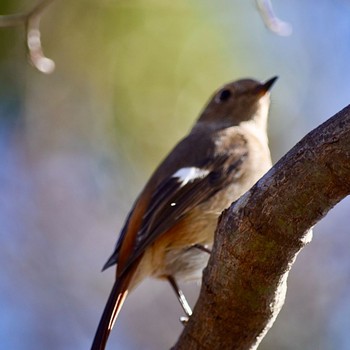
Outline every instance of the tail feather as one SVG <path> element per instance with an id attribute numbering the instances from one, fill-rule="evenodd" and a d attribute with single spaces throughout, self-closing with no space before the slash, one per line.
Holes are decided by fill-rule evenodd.
<path id="1" fill-rule="evenodd" d="M 131 269 L 133 270 L 121 277 L 116 279 L 104 310 L 95 335 L 91 348 L 91 350 L 104 350 L 110 333 L 126 298 L 129 290 L 129 285 L 132 278 L 134 274 L 135 269 Z"/>

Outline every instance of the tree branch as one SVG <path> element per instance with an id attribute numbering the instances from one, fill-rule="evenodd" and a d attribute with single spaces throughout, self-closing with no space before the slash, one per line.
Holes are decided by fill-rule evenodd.
<path id="1" fill-rule="evenodd" d="M 256 0 L 256 4 L 263 21 L 266 27 L 271 31 L 281 36 L 288 36 L 292 34 L 292 26 L 288 23 L 281 20 L 276 16 L 273 9 L 272 4 L 270 0 Z"/>
<path id="2" fill-rule="evenodd" d="M 41 43 L 40 21 L 43 11 L 56 0 L 42 0 L 28 12 L 11 15 L 0 15 L 0 27 L 13 27 L 23 25 L 25 25 L 26 32 L 28 57 L 33 66 L 41 72 L 48 74 L 53 72 L 55 68 L 55 62 L 44 55 Z M 257 5 L 258 10 L 266 27 L 273 32 L 279 35 L 286 36 L 292 34 L 292 28 L 290 24 L 279 19 L 275 14 L 270 0 L 255 0 Z"/>
<path id="3" fill-rule="evenodd" d="M 34 7 L 26 13 L 21 13 L 10 15 L 0 16 L 0 27 L 12 27 L 21 25 L 25 25 L 27 42 L 27 46 L 28 54 L 30 61 L 40 72 L 48 74 L 53 72 L 55 65 L 54 61 L 46 57 L 43 52 L 41 43 L 40 20 L 43 12 L 54 0 L 43 0 Z"/>
<path id="4" fill-rule="evenodd" d="M 283 303 L 288 272 L 298 253 L 306 243 L 308 231 L 336 204 L 350 193 L 350 105 L 308 134 L 285 156 L 248 192 L 223 213 L 219 221 L 215 242 L 208 266 L 204 272 L 201 292 L 193 314 L 174 349 L 198 349 L 232 349 L 239 350 L 256 349 L 277 315 Z"/>

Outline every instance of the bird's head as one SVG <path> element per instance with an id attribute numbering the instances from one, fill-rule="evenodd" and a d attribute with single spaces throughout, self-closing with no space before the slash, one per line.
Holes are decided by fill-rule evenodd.
<path id="1" fill-rule="evenodd" d="M 199 123 L 211 123 L 213 128 L 217 129 L 238 125 L 243 122 L 252 120 L 263 127 L 266 127 L 268 112 L 270 101 L 269 91 L 277 79 L 277 77 L 273 77 L 265 82 L 261 82 L 251 79 L 243 79 L 232 82 L 225 85 L 215 93 L 201 114 L 198 120 Z"/>

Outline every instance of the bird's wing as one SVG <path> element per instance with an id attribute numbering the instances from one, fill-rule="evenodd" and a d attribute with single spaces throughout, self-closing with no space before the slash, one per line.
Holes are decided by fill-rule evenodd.
<path id="1" fill-rule="evenodd" d="M 235 176 L 240 170 L 246 154 L 236 154 L 234 157 L 226 155 L 219 156 L 204 168 L 189 167 L 180 169 L 171 177 L 167 179 L 158 186 L 152 197 L 151 204 L 148 209 L 143 218 L 142 227 L 137 236 L 134 253 L 137 255 L 153 242 L 157 237 L 171 228 L 196 206 L 208 200 L 219 191 L 232 183 Z"/>
<path id="2" fill-rule="evenodd" d="M 147 201 L 146 205 L 139 205 L 140 199 L 136 202 L 133 209 L 130 213 L 122 231 L 115 250 L 113 254 L 107 262 L 104 269 L 118 262 L 119 252 L 121 247 L 129 237 L 128 233 L 134 217 L 136 217 L 135 211 L 142 207 L 142 217 L 137 231 L 132 239 L 132 251 L 129 251 L 127 261 L 123 263 L 123 271 L 144 252 L 146 248 L 154 242 L 156 238 L 167 231 L 187 215 L 195 207 L 209 199 L 219 191 L 238 180 L 244 160 L 248 154 L 246 143 L 242 137 L 238 137 L 237 142 L 233 142 L 229 150 L 226 149 L 224 153 L 211 156 L 195 162 L 201 166 L 182 166 L 181 162 L 173 172 L 159 183 L 152 192 Z"/>

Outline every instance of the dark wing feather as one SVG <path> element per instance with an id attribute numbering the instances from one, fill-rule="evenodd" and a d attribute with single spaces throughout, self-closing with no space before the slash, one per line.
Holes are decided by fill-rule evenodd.
<path id="1" fill-rule="evenodd" d="M 170 158 L 179 152 L 172 152 L 168 158 L 163 163 L 160 167 L 166 168 L 169 174 L 155 186 L 142 220 L 141 226 L 137 234 L 133 250 L 129 257 L 128 261 L 123 269 L 125 271 L 144 251 L 149 246 L 161 235 L 172 227 L 186 216 L 193 208 L 206 201 L 218 192 L 234 182 L 236 177 L 241 171 L 241 166 L 248 154 L 245 139 L 240 135 L 236 135 L 235 141 L 231 139 L 229 147 L 225 147 L 224 153 L 219 154 L 205 154 L 200 156 L 202 144 L 208 146 L 208 141 L 204 140 L 203 137 L 199 137 L 194 144 L 198 146 L 193 151 L 192 156 L 193 160 L 186 163 L 180 158 Z M 184 184 L 177 178 L 173 176 L 178 169 L 194 166 L 208 171 L 206 176 L 196 178 Z M 135 206 L 129 215 L 118 241 L 114 252 L 105 265 L 104 269 L 117 263 L 119 251 L 125 237 L 130 219 L 133 213 Z M 180 143 L 178 147 L 187 147 L 186 143 Z"/>
<path id="2" fill-rule="evenodd" d="M 146 247 L 150 245 L 163 233 L 167 231 L 186 216 L 190 211 L 198 205 L 206 201 L 218 192 L 232 183 L 234 179 L 241 169 L 241 165 L 246 157 L 247 153 L 235 154 L 234 158 L 229 155 L 220 156 L 213 160 L 208 165 L 207 169 L 213 168 L 205 177 L 189 181 L 186 185 L 182 186 L 178 179 L 173 177 L 167 179 L 162 183 L 158 187 L 151 199 L 150 203 L 158 203 L 155 205 L 151 204 L 142 221 L 142 227 L 138 233 L 135 246 L 134 251 L 129 261 L 129 265 L 142 254 Z"/>
<path id="3" fill-rule="evenodd" d="M 120 234 L 113 253 L 104 265 L 102 269 L 102 271 L 103 271 L 112 266 L 116 264 L 117 264 L 118 260 L 119 252 L 120 249 L 123 241 L 127 232 L 127 228 L 135 206 L 134 205 L 132 209 L 129 213 L 125 223 L 122 230 Z"/>

